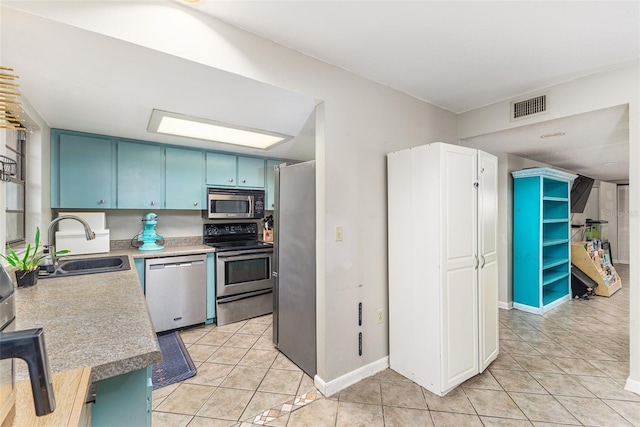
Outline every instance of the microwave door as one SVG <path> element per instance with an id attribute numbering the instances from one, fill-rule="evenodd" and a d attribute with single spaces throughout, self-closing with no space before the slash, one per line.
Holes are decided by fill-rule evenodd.
<path id="1" fill-rule="evenodd" d="M 228 195 L 217 195 L 214 197 L 211 196 L 209 218 L 251 218 L 252 216 L 253 206 L 252 197 L 248 196 Z"/>

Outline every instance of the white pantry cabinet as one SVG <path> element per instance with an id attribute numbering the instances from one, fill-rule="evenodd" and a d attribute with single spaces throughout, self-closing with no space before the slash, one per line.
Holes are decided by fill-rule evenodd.
<path id="1" fill-rule="evenodd" d="M 442 143 L 433 143 L 390 153 L 387 157 L 388 175 L 389 295 L 390 366 L 394 370 L 441 397 L 469 378 L 483 371 L 498 355 L 497 189 L 497 157 L 478 150 Z"/>

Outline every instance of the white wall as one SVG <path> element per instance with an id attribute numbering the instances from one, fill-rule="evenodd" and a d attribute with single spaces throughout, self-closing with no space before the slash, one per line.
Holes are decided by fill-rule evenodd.
<path id="1" fill-rule="evenodd" d="M 618 227 L 617 185 L 612 183 L 600 181 L 598 196 L 599 206 L 598 219 L 608 221 L 607 226 L 607 238 L 609 242 L 612 250 L 613 260 L 615 264 L 618 251 L 617 247 L 618 243 L 617 233 Z"/>
<path id="2" fill-rule="evenodd" d="M 96 4 L 91 2 L 45 3 L 28 2 L 20 8 L 36 8 L 40 14 L 114 37 L 311 96 L 324 102 L 317 113 L 316 144 L 318 215 L 317 223 L 318 271 L 318 376 L 327 383 L 386 358 L 388 354 L 388 329 L 386 323 L 376 324 L 376 309 L 383 308 L 387 320 L 386 152 L 435 141 L 456 142 L 456 118 L 454 114 L 298 53 L 175 4 L 128 3 Z M 338 224 L 344 228 L 344 241 L 334 242 L 334 229 Z M 364 322 L 360 329 L 357 325 L 357 304 L 363 302 Z M 363 332 L 363 356 L 358 356 L 357 332 Z M 114 220 L 128 222 L 125 215 Z M 136 213 L 129 218 L 135 223 Z"/>
<path id="3" fill-rule="evenodd" d="M 630 259 L 629 252 L 630 243 L 629 224 L 630 213 L 629 208 L 629 185 L 619 185 L 618 188 L 618 237 L 617 256 L 615 253 L 613 257 L 617 257 L 618 262 L 625 263 L 629 263 Z"/>
<path id="4" fill-rule="evenodd" d="M 529 124 L 625 104 L 629 105 L 629 131 L 630 189 L 637 188 L 640 184 L 640 104 L 639 65 L 635 64 L 611 71 L 589 76 L 546 89 L 550 107 L 548 114 L 531 118 L 525 124 Z M 461 114 L 458 119 L 458 137 L 465 138 L 495 132 L 524 125 L 521 121 L 514 123 L 509 121 L 509 100 Z M 640 394 L 640 278 L 637 263 L 630 263 L 630 290 L 630 372 L 626 388 Z M 629 191 L 630 259 L 637 260 L 640 253 L 640 193 L 636 191 Z"/>
<path id="5" fill-rule="evenodd" d="M 20 117 L 26 120 L 24 124 L 29 130 L 25 149 L 27 168 L 26 166 L 25 211 L 25 238 L 27 242 L 34 242 L 36 227 L 40 227 L 43 237 L 51 217 L 49 187 L 49 166 L 50 160 L 49 127 L 25 98 L 21 98 L 23 112 Z M 0 181 L 0 252 L 4 253 L 6 242 L 6 186 Z M 4 154 L 6 149 L 6 130 L 0 128 L 0 154 Z M 2 264 L 7 265 L 3 259 Z"/>

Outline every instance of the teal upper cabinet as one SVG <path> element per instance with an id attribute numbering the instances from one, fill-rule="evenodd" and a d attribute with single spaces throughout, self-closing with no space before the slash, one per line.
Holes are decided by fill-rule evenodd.
<path id="1" fill-rule="evenodd" d="M 212 186 L 254 188 L 264 188 L 265 179 L 264 168 L 264 159 L 208 152 L 206 155 L 206 184 Z"/>
<path id="2" fill-rule="evenodd" d="M 164 208 L 164 147 L 159 145 L 150 145 L 119 141 L 118 145 L 117 166 L 117 208 L 133 209 L 138 208 L 151 208 L 160 209 Z"/>
<path id="3" fill-rule="evenodd" d="M 115 147 L 111 138 L 80 134 L 63 134 L 52 129 L 52 168 L 51 203 L 52 207 L 102 209 L 115 207 Z"/>
<path id="4" fill-rule="evenodd" d="M 207 152 L 206 155 L 206 181 L 207 185 L 233 187 L 237 186 L 237 156 L 233 155 Z"/>
<path id="5" fill-rule="evenodd" d="M 51 129 L 51 208 L 91 209 L 149 209 L 206 210 L 206 186 L 234 188 L 265 189 L 265 180 L 270 184 L 267 193 L 267 210 L 272 210 L 274 205 L 273 181 L 274 177 L 273 166 L 282 162 L 275 160 L 267 160 L 258 157 L 240 156 L 230 153 L 206 152 L 197 148 L 170 146 L 156 143 L 56 129 Z"/>
<path id="6" fill-rule="evenodd" d="M 166 167 L 165 171 L 166 187 L 166 191 L 165 196 L 167 209 L 185 209 L 200 210 L 206 208 L 204 177 L 204 160 L 203 153 L 199 151 L 167 147 L 166 150 Z"/>
<path id="7" fill-rule="evenodd" d="M 265 164 L 265 160 L 260 158 L 238 157 L 238 186 L 241 187 L 260 188 L 264 188 L 265 184 L 265 175 L 264 170 Z"/>
<path id="8" fill-rule="evenodd" d="M 275 166 L 280 164 L 283 162 L 276 160 L 267 160 L 266 163 L 266 202 L 265 210 L 275 210 Z"/>

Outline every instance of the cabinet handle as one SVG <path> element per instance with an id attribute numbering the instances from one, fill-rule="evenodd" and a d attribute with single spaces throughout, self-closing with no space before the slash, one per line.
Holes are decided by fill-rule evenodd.
<path id="1" fill-rule="evenodd" d="M 194 206 L 198 206 L 198 202 L 194 202 Z"/>
<path id="2" fill-rule="evenodd" d="M 157 203 L 155 201 L 151 201 L 151 206 L 153 206 Z"/>
<path id="3" fill-rule="evenodd" d="M 481 260 L 481 263 L 480 268 L 484 268 L 486 261 L 485 257 L 482 255 L 480 256 Z"/>
<path id="4" fill-rule="evenodd" d="M 230 177 L 229 182 L 233 182 L 233 180 L 235 179 L 231 178 Z"/>
<path id="5" fill-rule="evenodd" d="M 246 183 L 246 179 L 243 179 L 242 182 L 245 183 Z"/>
<path id="6" fill-rule="evenodd" d="M 475 267 L 473 268 L 477 269 L 479 265 L 479 260 L 477 255 L 478 254 L 474 255 L 475 259 Z"/>
<path id="7" fill-rule="evenodd" d="M 103 199 L 102 199 L 98 202 L 101 204 L 105 204 L 105 200 Z"/>

